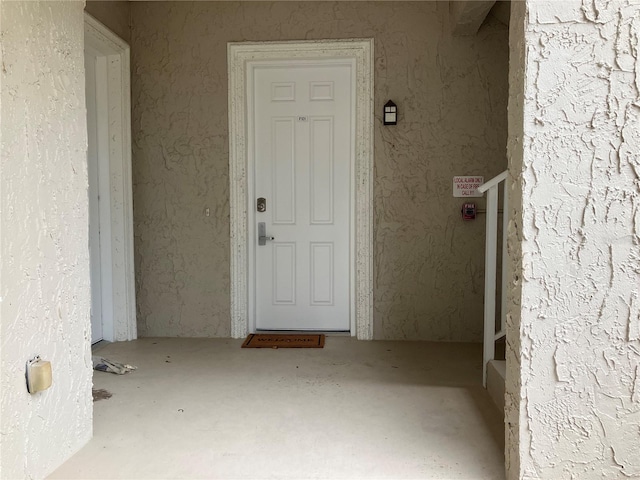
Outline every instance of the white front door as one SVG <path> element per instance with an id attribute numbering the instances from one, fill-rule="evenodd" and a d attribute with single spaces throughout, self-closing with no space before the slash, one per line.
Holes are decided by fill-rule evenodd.
<path id="1" fill-rule="evenodd" d="M 351 237 L 351 167 L 354 155 L 353 112 L 353 67 L 349 64 L 308 64 L 302 63 L 283 66 L 266 65 L 256 68 L 252 84 L 255 179 L 252 217 L 255 223 L 255 313 L 257 330 L 301 330 L 350 331 Z M 259 223 L 263 224 L 267 239 L 259 240 Z M 258 200 L 264 199 L 265 211 L 260 211 Z"/>

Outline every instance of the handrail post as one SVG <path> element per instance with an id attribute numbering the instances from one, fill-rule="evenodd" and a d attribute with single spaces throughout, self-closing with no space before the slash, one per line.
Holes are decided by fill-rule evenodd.
<path id="1" fill-rule="evenodd" d="M 496 292 L 497 231 L 498 197 L 497 185 L 490 188 L 487 192 L 486 223 L 485 266 L 485 287 L 484 310 L 484 334 L 483 357 L 483 386 L 486 387 L 488 362 L 494 358 L 495 350 L 495 312 L 496 302 L 495 298 Z"/>
<path id="2" fill-rule="evenodd" d="M 501 275 L 502 279 L 501 286 L 501 315 L 500 332 L 506 332 L 507 289 L 507 263 L 508 259 L 507 244 L 509 217 L 509 208 L 508 193 L 509 181 L 507 177 L 503 184 L 503 220 L 502 243 L 502 252 Z"/>

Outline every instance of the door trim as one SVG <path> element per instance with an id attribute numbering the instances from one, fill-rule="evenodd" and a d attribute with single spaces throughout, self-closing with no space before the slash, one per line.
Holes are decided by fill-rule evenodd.
<path id="1" fill-rule="evenodd" d="M 373 281 L 372 181 L 373 163 L 373 39 L 368 39 L 286 42 L 228 43 L 229 107 L 230 232 L 230 251 L 231 336 L 236 339 L 246 336 L 255 320 L 249 308 L 249 275 L 248 210 L 251 203 L 248 197 L 249 191 L 247 128 L 248 123 L 247 80 L 250 62 L 302 60 L 354 59 L 355 64 L 355 187 L 355 234 L 352 238 L 355 242 L 354 298 L 350 299 L 355 312 L 355 324 L 350 333 L 363 340 L 373 339 L 373 312 L 372 303 Z"/>
<path id="2" fill-rule="evenodd" d="M 130 46 L 85 11 L 84 18 L 85 48 L 101 58 L 106 58 L 106 88 L 97 93 L 99 102 L 103 105 L 102 112 L 107 117 L 108 145 L 98 146 L 98 167 L 100 171 L 99 190 L 108 201 L 100 203 L 100 226 L 102 298 L 103 338 L 108 341 L 123 341 L 137 338 L 134 272 L 133 239 L 133 213 L 131 159 L 131 110 L 130 87 Z"/>

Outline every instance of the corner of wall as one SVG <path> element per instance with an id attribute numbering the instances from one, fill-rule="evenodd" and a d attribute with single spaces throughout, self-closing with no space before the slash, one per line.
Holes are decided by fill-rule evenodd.
<path id="1" fill-rule="evenodd" d="M 507 478 L 619 478 L 640 476 L 640 439 L 638 435 L 640 342 L 640 284 L 638 275 L 640 194 L 638 190 L 638 153 L 640 146 L 639 74 L 640 5 L 618 0 L 599 5 L 578 1 L 556 2 L 529 0 L 514 3 L 511 20 L 510 167 L 513 184 L 509 245 L 512 276 L 507 340 L 512 351 L 507 360 Z"/>
<path id="2" fill-rule="evenodd" d="M 507 368 L 505 386 L 505 465 L 508 480 L 520 478 L 520 416 L 521 402 L 520 367 L 521 357 L 520 332 L 522 264 L 521 236 L 522 214 L 522 186 L 524 111 L 524 97 L 526 66 L 525 34 L 526 2 L 513 2 L 511 9 L 509 40 L 510 51 L 509 68 L 508 136 L 507 147 L 509 178 L 509 199 L 508 260 L 507 266 L 508 276 L 506 338 L 507 343 L 506 356 Z"/>
<path id="3" fill-rule="evenodd" d="M 129 1 L 115 0 L 90 0 L 86 2 L 85 11 L 102 23 L 128 44 L 131 44 L 131 7 Z"/>
<path id="4" fill-rule="evenodd" d="M 0 466 L 3 478 L 44 478 L 86 443 L 92 435 L 91 356 L 89 333 L 90 292 L 89 285 L 87 174 L 86 157 L 86 117 L 84 101 L 83 2 L 4 2 L 0 3 L 2 50 L 2 87 L 0 91 L 2 169 L 0 179 L 2 198 L 0 217 L 0 288 L 1 344 Z M 25 362 L 38 354 L 52 363 L 53 383 L 50 389 L 31 395 L 27 392 L 25 382 Z"/>

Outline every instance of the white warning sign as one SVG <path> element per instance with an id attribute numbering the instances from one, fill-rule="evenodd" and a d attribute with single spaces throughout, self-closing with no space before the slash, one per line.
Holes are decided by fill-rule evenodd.
<path id="1" fill-rule="evenodd" d="M 484 182 L 484 176 L 453 176 L 453 197 L 481 197 L 484 195 L 477 190 Z"/>

